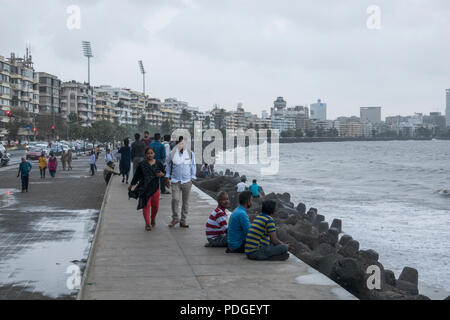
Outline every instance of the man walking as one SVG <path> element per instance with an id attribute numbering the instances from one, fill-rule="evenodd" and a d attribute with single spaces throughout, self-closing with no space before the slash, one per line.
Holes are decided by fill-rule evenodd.
<path id="1" fill-rule="evenodd" d="M 67 154 L 65 150 L 63 148 L 61 156 L 61 161 L 63 169 L 64 172 L 66 169 L 67 158 Z"/>
<path id="2" fill-rule="evenodd" d="M 21 176 L 22 188 L 22 193 L 24 192 L 28 192 L 29 177 L 29 173 L 31 172 L 32 165 L 24 158 L 22 158 L 19 167 L 19 169 L 17 177 Z"/>
<path id="3" fill-rule="evenodd" d="M 163 162 L 164 165 L 166 165 L 169 160 L 170 155 L 171 151 L 170 142 L 171 136 L 169 135 L 164 135 L 164 140 L 163 145 L 165 149 L 165 154 L 166 156 Z M 162 193 L 169 194 L 170 194 L 170 192 L 166 190 L 165 183 L 165 182 L 161 184 L 161 190 L 162 192 L 164 187 L 164 192 Z"/>
<path id="4" fill-rule="evenodd" d="M 150 149 L 151 147 L 155 153 L 155 160 L 159 161 L 163 164 L 165 163 L 166 155 L 165 149 L 164 145 L 160 142 L 161 137 L 160 133 L 155 133 L 154 139 L 150 145 L 149 144 Z M 163 176 L 160 178 L 160 186 L 161 192 L 162 194 L 166 194 L 165 184 L 165 180 Z"/>
<path id="5" fill-rule="evenodd" d="M 151 134 L 147 131 L 144 132 L 144 137 L 141 141 L 145 143 L 145 147 L 149 147 L 152 142 L 152 139 L 148 136 Z M 156 140 L 156 137 L 155 138 Z"/>
<path id="6" fill-rule="evenodd" d="M 91 176 L 94 176 L 95 175 L 96 165 L 96 155 L 94 151 L 91 151 L 90 162 Z"/>
<path id="7" fill-rule="evenodd" d="M 135 142 L 133 142 L 131 148 L 132 148 L 131 157 L 131 158 L 133 162 L 133 175 L 135 174 L 138 164 L 144 160 L 144 152 L 146 147 L 144 142 L 140 140 L 140 134 L 136 133 L 135 136 Z"/>
<path id="8" fill-rule="evenodd" d="M 180 142 L 172 151 L 169 160 L 166 164 L 166 185 L 168 188 L 172 187 L 172 221 L 169 225 L 170 228 L 174 227 L 179 221 L 179 214 L 178 214 L 180 198 L 182 202 L 180 228 L 186 228 L 190 227 L 186 223 L 189 207 L 189 197 L 192 186 L 192 180 L 196 180 L 196 168 L 195 155 L 192 151 L 187 149 L 184 142 Z"/>

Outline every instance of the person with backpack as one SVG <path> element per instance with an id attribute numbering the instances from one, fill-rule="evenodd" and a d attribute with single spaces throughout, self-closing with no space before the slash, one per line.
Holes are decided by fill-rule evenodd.
<path id="1" fill-rule="evenodd" d="M 189 226 L 186 222 L 189 208 L 189 198 L 192 185 L 192 180 L 196 180 L 196 169 L 195 154 L 185 146 L 184 142 L 182 141 L 177 144 L 171 152 L 169 160 L 166 164 L 166 186 L 172 189 L 172 220 L 168 227 L 172 228 L 179 222 L 181 228 L 189 228 Z M 182 202 L 181 215 L 181 220 L 179 220 L 179 205 L 180 201 Z"/>

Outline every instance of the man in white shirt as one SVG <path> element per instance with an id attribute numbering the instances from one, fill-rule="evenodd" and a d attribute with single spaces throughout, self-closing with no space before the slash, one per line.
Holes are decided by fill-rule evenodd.
<path id="1" fill-rule="evenodd" d="M 246 179 L 244 176 L 242 179 L 241 177 L 241 182 L 237 184 L 237 192 L 244 192 L 247 188 Z"/>
<path id="2" fill-rule="evenodd" d="M 107 148 L 105 158 L 106 163 L 113 162 L 114 162 L 114 158 L 109 148 L 108 150 Z"/>
<path id="3" fill-rule="evenodd" d="M 178 214 L 180 198 L 182 202 L 180 226 L 182 228 L 187 228 L 190 226 L 186 224 L 186 219 L 188 214 L 189 204 L 189 197 L 192 186 L 192 180 L 196 180 L 196 165 L 194 152 L 186 148 L 184 142 L 180 142 L 176 147 L 174 147 L 166 164 L 166 185 L 168 188 L 172 187 L 172 221 L 169 225 L 170 229 L 179 222 L 179 216 Z"/>

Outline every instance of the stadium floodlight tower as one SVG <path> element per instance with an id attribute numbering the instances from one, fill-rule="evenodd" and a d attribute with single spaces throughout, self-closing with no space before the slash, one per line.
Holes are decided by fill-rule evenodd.
<path id="1" fill-rule="evenodd" d="M 92 52 L 91 43 L 87 41 L 82 41 L 82 44 L 84 56 L 88 58 L 88 85 L 90 85 L 90 58 L 94 57 L 93 56 Z"/>
<path id="2" fill-rule="evenodd" d="M 145 97 L 145 74 L 146 74 L 143 64 L 143 63 L 141 60 L 139 61 L 138 62 L 142 75 L 143 75 L 143 93 Z"/>

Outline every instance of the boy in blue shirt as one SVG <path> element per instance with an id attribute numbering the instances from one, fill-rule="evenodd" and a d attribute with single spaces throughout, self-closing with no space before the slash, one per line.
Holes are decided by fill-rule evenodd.
<path id="1" fill-rule="evenodd" d="M 250 227 L 250 223 L 248 215 L 246 211 L 248 209 L 252 206 L 252 195 L 250 191 L 245 191 L 239 194 L 239 206 L 234 210 L 229 219 L 228 226 L 228 246 L 227 253 L 245 253 L 245 240 L 247 236 L 247 233 Z"/>

